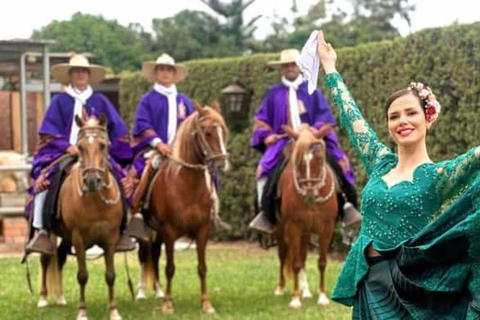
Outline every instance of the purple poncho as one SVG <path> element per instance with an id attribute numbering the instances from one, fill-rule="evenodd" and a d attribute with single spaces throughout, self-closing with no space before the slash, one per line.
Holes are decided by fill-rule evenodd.
<path id="1" fill-rule="evenodd" d="M 281 126 L 289 124 L 288 88 L 284 84 L 280 83 L 275 85 L 268 90 L 255 116 L 255 125 L 251 143 L 252 147 L 263 153 L 262 157 L 259 164 L 261 168 L 260 176 L 267 176 L 277 163 L 281 152 L 288 141 L 288 138 L 283 138 L 278 140 L 273 144 L 267 148 L 264 142 L 266 138 L 272 134 L 285 134 Z M 307 91 L 307 83 L 303 82 L 299 87 L 297 91 L 297 97 L 299 101 L 300 111 L 300 119 L 302 123 L 307 123 L 314 128 L 319 129 L 326 124 L 330 124 L 337 125 L 327 101 L 319 90 L 315 90 L 313 94 L 309 95 Z M 339 148 L 338 140 L 334 132 L 330 130 L 324 138 L 328 152 L 334 157 L 337 163 L 345 157 L 345 153 Z M 351 167 L 345 175 L 348 182 L 354 184 L 354 175 Z"/>

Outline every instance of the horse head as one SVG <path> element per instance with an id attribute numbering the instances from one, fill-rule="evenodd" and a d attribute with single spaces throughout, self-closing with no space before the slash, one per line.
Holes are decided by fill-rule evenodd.
<path id="1" fill-rule="evenodd" d="M 229 154 L 226 149 L 226 145 L 228 137 L 228 130 L 226 126 L 225 121 L 222 115 L 218 101 L 214 101 L 211 106 L 202 106 L 195 102 L 195 108 L 198 114 L 198 115 L 195 121 L 195 135 L 197 140 L 197 144 L 199 148 L 199 152 L 204 159 L 206 163 L 214 165 L 215 168 L 225 172 L 230 169 Z"/>
<path id="2" fill-rule="evenodd" d="M 104 177 L 108 172 L 108 155 L 109 139 L 107 129 L 107 118 L 103 113 L 99 118 L 91 117 L 85 120 L 78 116 L 75 116 L 75 120 L 80 129 L 79 132 L 77 144 L 79 155 L 79 160 L 83 183 L 83 187 L 84 191 L 94 192 L 100 190 L 104 185 Z"/>
<path id="3" fill-rule="evenodd" d="M 289 137 L 295 140 L 291 160 L 293 167 L 295 183 L 298 191 L 301 195 L 308 197 L 319 197 L 319 191 L 325 183 L 326 169 L 326 146 L 323 138 L 333 126 L 328 124 L 323 126 L 319 131 L 306 124 L 301 124 L 297 131 L 293 130 L 290 126 L 282 126 L 282 128 Z"/>

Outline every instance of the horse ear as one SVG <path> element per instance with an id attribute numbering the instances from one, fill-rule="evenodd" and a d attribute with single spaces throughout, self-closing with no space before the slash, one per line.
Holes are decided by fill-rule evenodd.
<path id="1" fill-rule="evenodd" d="M 193 102 L 195 110 L 199 113 L 202 113 L 203 107 L 198 101 L 194 101 L 194 104 Z"/>
<path id="2" fill-rule="evenodd" d="M 80 116 L 77 115 L 79 114 L 75 115 L 75 121 L 78 126 L 79 128 L 80 126 L 80 128 L 84 126 L 85 122 Z"/>
<path id="3" fill-rule="evenodd" d="M 99 118 L 99 125 L 101 126 L 105 126 L 107 122 L 107 118 L 105 114 L 103 113 L 102 113 Z"/>
<path id="4" fill-rule="evenodd" d="M 219 113 L 221 113 L 220 105 L 218 99 L 216 99 L 211 103 L 211 107 L 216 111 Z"/>
<path id="5" fill-rule="evenodd" d="M 327 134 L 329 130 L 333 129 L 333 125 L 331 124 L 324 124 L 321 129 L 317 130 L 314 131 L 314 137 L 317 139 L 323 139 L 323 137 Z"/>
<path id="6" fill-rule="evenodd" d="M 295 131 L 288 125 L 281 125 L 282 128 L 289 137 L 295 140 L 297 140 L 299 136 L 299 133 Z"/>

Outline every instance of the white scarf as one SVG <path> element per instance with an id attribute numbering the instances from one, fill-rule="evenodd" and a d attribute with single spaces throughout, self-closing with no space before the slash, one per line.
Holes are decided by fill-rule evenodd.
<path id="1" fill-rule="evenodd" d="M 177 100 L 176 102 L 177 96 L 177 89 L 174 83 L 168 88 L 158 83 L 155 83 L 153 88 L 157 92 L 167 97 L 168 101 L 168 132 L 167 130 L 168 136 L 168 144 L 171 144 L 173 141 L 176 133 L 177 127 Z"/>
<path id="2" fill-rule="evenodd" d="M 75 101 L 73 119 L 70 135 L 69 142 L 71 145 L 75 145 L 77 143 L 79 128 L 75 120 L 75 116 L 77 115 L 82 118 L 83 116 L 83 107 L 88 99 L 92 96 L 93 92 L 92 88 L 88 85 L 84 91 L 80 91 L 75 88 L 70 84 L 66 87 L 66 93 L 72 97 L 73 97 Z"/>
<path id="3" fill-rule="evenodd" d="M 299 111 L 298 100 L 296 91 L 297 91 L 299 87 L 304 81 L 302 75 L 299 75 L 294 81 L 290 81 L 283 77 L 282 77 L 281 81 L 289 90 L 288 98 L 290 113 L 290 118 L 293 130 L 297 130 L 301 123 Z"/>
<path id="4" fill-rule="evenodd" d="M 320 60 L 317 51 L 318 42 L 317 39 L 318 31 L 316 30 L 311 33 L 309 38 L 302 49 L 300 56 L 297 57 L 296 62 L 300 69 L 304 77 L 308 82 L 308 93 L 312 94 L 317 87 L 318 77 L 319 72 Z"/>

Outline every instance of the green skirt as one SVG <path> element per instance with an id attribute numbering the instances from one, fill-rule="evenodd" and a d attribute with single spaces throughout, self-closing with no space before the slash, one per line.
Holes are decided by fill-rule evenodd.
<path id="1" fill-rule="evenodd" d="M 353 319 L 379 319 L 383 320 L 394 319 L 440 319 L 449 320 L 472 319 L 466 315 L 472 298 L 467 288 L 458 292 L 434 292 L 426 290 L 404 275 L 397 262 L 397 258 L 386 258 L 380 257 L 368 258 L 370 267 L 369 271 L 359 286 L 353 305 Z"/>

